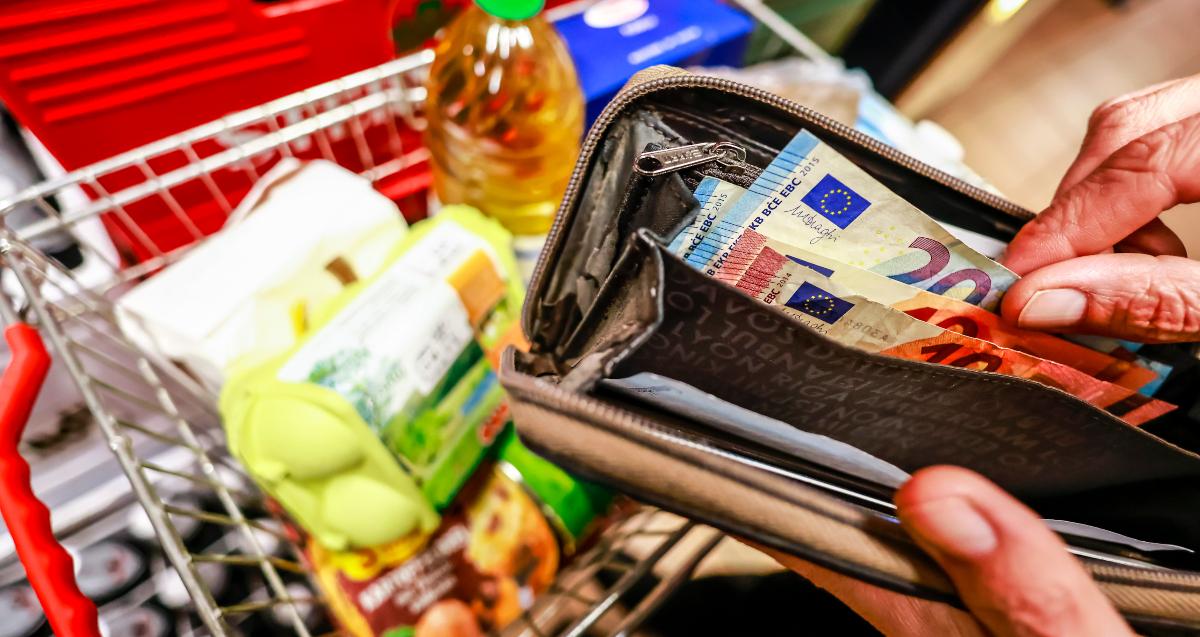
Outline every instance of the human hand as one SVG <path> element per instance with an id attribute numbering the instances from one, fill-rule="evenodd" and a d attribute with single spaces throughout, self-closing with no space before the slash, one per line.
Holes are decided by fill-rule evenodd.
<path id="1" fill-rule="evenodd" d="M 1090 637 L 1129 637 L 1134 634 L 1077 560 L 1067 552 L 1064 543 L 1031 510 L 981 476 L 964 468 L 944 466 L 920 470 L 894 496 L 901 522 L 920 547 L 931 555 L 949 575 L 969 612 L 887 591 L 834 573 L 798 559 L 772 552 L 777 560 L 835 595 L 886 635 L 893 637 L 927 635 L 990 635 L 1012 637 L 1086 635 Z"/>
<path id="2" fill-rule="evenodd" d="M 1005 318 L 1025 328 L 1100 334 L 1146 342 L 1200 341 L 1200 262 L 1189 260 L 1181 240 L 1157 217 L 1175 204 L 1200 202 L 1200 74 L 1155 86 L 1105 103 L 1093 112 L 1080 153 L 1065 175 L 1050 206 L 1017 234 L 1002 261 L 1023 278 L 1010 288 L 1001 305 Z"/>

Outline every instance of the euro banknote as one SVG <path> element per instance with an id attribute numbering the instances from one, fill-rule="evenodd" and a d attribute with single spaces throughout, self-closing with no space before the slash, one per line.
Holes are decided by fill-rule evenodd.
<path id="1" fill-rule="evenodd" d="M 745 231 L 731 249 L 727 266 L 714 276 L 735 286 L 749 265 L 767 248 L 782 254 L 795 263 L 809 268 L 826 277 L 842 289 L 944 329 L 1070 366 L 1095 378 L 1134 390 L 1140 389 L 1158 378 L 1156 373 L 1131 361 L 1118 358 L 1046 333 L 1024 330 L 1007 324 L 995 314 L 961 301 L 931 293 L 866 270 L 841 263 L 833 259 L 767 237 L 755 231 Z"/>
<path id="2" fill-rule="evenodd" d="M 682 242 L 695 242 L 685 259 L 693 266 L 712 275 L 726 265 L 729 249 L 744 230 L 754 230 L 771 237 L 935 293 L 957 298 L 990 310 L 996 308 L 1003 293 L 1017 278 L 1015 274 L 962 243 L 932 219 L 805 130 L 798 133 L 756 179 L 747 192 L 725 203 L 709 222 L 708 230 L 697 241 L 695 231 Z M 702 192 L 733 192 L 707 179 L 698 189 Z"/>
<path id="3" fill-rule="evenodd" d="M 701 181 L 694 192 L 699 208 L 695 219 L 686 227 L 676 234 L 668 246 L 669 250 L 689 263 L 694 264 L 701 262 L 700 258 L 694 255 L 695 251 L 702 246 L 709 235 L 715 233 L 721 237 L 736 237 L 741 227 L 723 219 L 724 213 L 748 191 L 743 187 L 720 179 L 709 177 Z"/>
<path id="4" fill-rule="evenodd" d="M 736 287 L 758 300 L 779 307 L 819 333 L 842 344 L 866 351 L 896 358 L 922 361 L 1029 379 L 1064 391 L 1111 413 L 1132 425 L 1138 425 L 1175 409 L 1170 404 L 1145 397 L 1131 389 L 1096 379 L 1071 367 L 971 337 L 924 322 L 900 311 L 851 293 L 813 269 L 797 263 L 778 251 L 765 246 L 741 276 Z"/>

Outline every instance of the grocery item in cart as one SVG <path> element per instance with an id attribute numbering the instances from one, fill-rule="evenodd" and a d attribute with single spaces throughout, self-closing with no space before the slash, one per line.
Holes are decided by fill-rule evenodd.
<path id="1" fill-rule="evenodd" d="M 587 121 L 590 125 L 617 92 L 636 72 L 654 65 L 719 65 L 740 66 L 754 22 L 738 10 L 719 0 L 600 0 L 589 4 L 587 9 L 558 21 L 555 25 L 572 54 L 586 100 Z"/>
<path id="2" fill-rule="evenodd" d="M 222 394 L 221 409 L 230 448 L 263 489 L 279 501 L 291 516 L 320 542 L 332 547 L 366 546 L 409 535 L 418 535 L 436 525 L 436 515 L 411 477 L 403 471 L 351 404 L 332 390 L 317 385 L 277 382 L 270 367 L 248 374 L 234 376 Z"/>
<path id="3" fill-rule="evenodd" d="M 441 525 L 424 544 L 402 542 L 353 551 L 332 552 L 315 543 L 306 552 L 332 611 L 344 629 L 356 637 L 380 635 L 411 635 L 415 637 L 473 636 L 504 627 L 532 604 L 534 597 L 549 587 L 559 567 L 559 546 L 552 529 L 524 488 L 495 466 L 485 465 L 459 494 L 453 505 L 444 512 Z"/>
<path id="4" fill-rule="evenodd" d="M 556 532 L 561 542 L 564 555 L 571 555 L 594 530 L 598 520 L 609 508 L 613 500 L 613 492 L 606 488 L 574 477 L 556 465 L 535 454 L 521 443 L 514 428 L 509 427 L 496 444 L 495 455 L 498 468 L 513 481 L 523 486 L 529 495 L 538 501 L 540 509 Z"/>
<path id="5" fill-rule="evenodd" d="M 426 144 L 430 151 L 435 191 L 442 202 L 471 204 L 498 219 L 515 234 L 542 234 L 549 228 L 577 154 L 583 127 L 583 97 L 570 55 L 554 28 L 539 16 L 543 0 L 477 0 L 451 24 L 438 44 L 428 81 Z"/>
<path id="6" fill-rule="evenodd" d="M 320 542 L 335 550 L 379 545 L 430 528 L 431 503 L 445 507 L 464 482 L 499 430 L 494 417 L 500 410 L 501 394 L 478 339 L 494 321 L 511 322 L 509 316 L 492 312 L 510 293 L 506 282 L 516 277 L 507 233 L 474 210 L 457 207 L 419 225 L 397 249 L 394 259 L 375 277 L 348 287 L 344 294 L 314 313 L 314 328 L 293 350 L 234 375 L 224 389 L 221 408 L 233 451 L 260 482 Z M 372 480 L 346 482 L 368 457 Z M 376 508 L 374 491 L 382 489 L 392 508 Z"/>
<path id="7" fill-rule="evenodd" d="M 369 182 L 325 160 L 303 163 L 284 161 L 255 186 L 260 197 L 251 196 L 232 214 L 229 225 L 173 264 L 136 287 L 117 301 L 116 316 L 124 334 L 140 347 L 175 360 L 216 388 L 223 383 L 228 365 L 245 356 L 267 357 L 292 347 L 308 310 L 337 296 L 353 280 L 374 274 L 406 231 L 405 221 L 392 201 L 375 191 Z"/>
<path id="8" fill-rule="evenodd" d="M 426 496 L 438 510 L 445 508 L 480 461 L 487 446 L 507 422 L 508 411 L 504 402 L 504 394 L 489 363 L 480 359 L 436 405 L 419 413 L 404 426 L 389 434 L 388 443 L 405 465 L 418 479 Z"/>

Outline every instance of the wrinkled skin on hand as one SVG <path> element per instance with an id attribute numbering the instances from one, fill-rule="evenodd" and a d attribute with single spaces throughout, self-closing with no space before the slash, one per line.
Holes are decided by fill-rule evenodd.
<path id="1" fill-rule="evenodd" d="M 1200 263 L 1187 259 L 1183 244 L 1158 216 L 1177 204 L 1200 202 L 1200 75 L 1158 85 L 1102 104 L 1092 115 L 1080 153 L 1066 174 L 1050 206 L 1020 232 L 1009 247 L 1003 263 L 1024 278 L 1010 289 L 1002 305 L 1003 316 L 1023 327 L 1059 331 L 1093 333 L 1146 342 L 1200 341 Z"/>

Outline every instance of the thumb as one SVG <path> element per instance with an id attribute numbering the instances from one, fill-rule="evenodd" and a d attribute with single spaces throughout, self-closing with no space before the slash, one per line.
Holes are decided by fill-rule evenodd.
<path id="1" fill-rule="evenodd" d="M 1086 256 L 1055 263 L 1033 271 L 1010 288 L 1002 302 L 1002 312 L 1005 318 L 1023 328 L 1091 333 L 1144 342 L 1200 341 L 1200 263 L 1178 256 L 1119 253 Z"/>
<path id="2" fill-rule="evenodd" d="M 924 550 L 930 553 L 949 574 L 965 604 L 992 634 L 1002 637 L 1045 635 L 1085 635 L 1099 637 L 1126 637 L 1134 634 L 1076 559 L 1067 552 L 1063 543 L 1033 512 L 978 474 L 956 467 L 934 467 L 919 471 L 898 491 L 895 499 L 902 524 Z"/>

